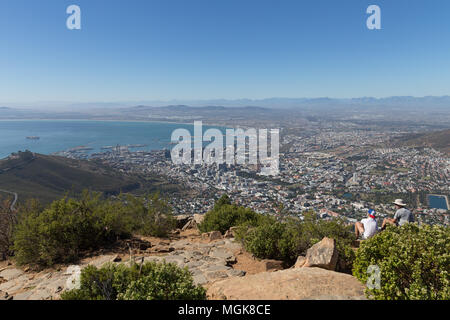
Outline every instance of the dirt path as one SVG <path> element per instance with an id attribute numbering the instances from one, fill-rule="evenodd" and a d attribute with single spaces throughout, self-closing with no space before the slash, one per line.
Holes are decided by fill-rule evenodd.
<path id="1" fill-rule="evenodd" d="M 13 195 L 14 197 L 14 199 L 10 207 L 10 210 L 13 211 L 15 210 L 15 206 L 18 200 L 18 194 L 14 192 L 9 191 L 0 189 L 0 193 L 1 192 Z"/>
<path id="2" fill-rule="evenodd" d="M 242 249 L 241 245 L 232 239 L 221 239 L 210 241 L 202 238 L 197 230 L 185 230 L 166 239 L 151 237 L 138 237 L 120 242 L 113 247 L 100 250 L 87 255 L 76 265 L 82 269 L 88 265 L 100 267 L 106 263 L 128 263 L 132 260 L 137 263 L 153 261 L 160 262 L 174 263 L 181 267 L 187 267 L 192 273 L 194 282 L 207 288 L 214 282 L 230 278 L 239 277 L 264 271 L 261 265 Z M 61 293 L 66 289 L 67 281 L 71 275 L 69 271 L 74 266 L 60 265 L 49 269 L 38 271 L 34 271 L 29 268 L 18 267 L 13 264 L 3 263 L 0 267 L 0 299 L 6 296 L 15 300 L 40 300 L 59 299 Z"/>

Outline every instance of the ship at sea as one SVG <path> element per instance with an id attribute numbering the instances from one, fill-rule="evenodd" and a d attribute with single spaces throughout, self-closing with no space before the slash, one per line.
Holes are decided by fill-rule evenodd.
<path id="1" fill-rule="evenodd" d="M 158 150 L 174 147 L 168 144 L 174 130 L 181 128 L 193 133 L 193 125 L 161 122 L 101 121 L 67 120 L 20 120 L 14 121 L 0 120 L 0 160 L 19 150 L 27 150 L 46 155 L 67 150 L 77 146 L 88 146 L 94 150 L 85 150 L 87 154 L 102 152 L 116 152 L 115 147 L 119 144 L 123 146 L 130 146 L 129 150 Z M 204 131 L 212 127 L 204 126 Z M 26 137 L 37 137 L 32 139 Z"/>
<path id="2" fill-rule="evenodd" d="M 40 140 L 40 137 L 36 136 L 27 136 L 26 139 L 29 140 Z"/>

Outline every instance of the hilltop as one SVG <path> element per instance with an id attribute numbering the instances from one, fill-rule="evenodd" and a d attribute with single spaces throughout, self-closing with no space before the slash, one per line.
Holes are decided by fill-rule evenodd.
<path id="1" fill-rule="evenodd" d="M 170 184 L 162 178 L 154 176 L 150 178 L 134 175 L 124 174 L 100 162 L 70 159 L 57 156 L 51 156 L 26 152 L 20 152 L 0 161 L 0 190 L 5 190 L 19 194 L 19 202 L 32 198 L 36 198 L 45 203 L 58 199 L 70 192 L 78 194 L 84 189 L 102 192 L 108 195 L 117 194 L 121 192 L 153 192 L 157 190 L 164 192 L 175 192 L 180 191 L 178 187 Z"/>
<path id="2" fill-rule="evenodd" d="M 172 233 L 167 238 L 147 237 L 136 237 L 127 241 L 122 241 L 109 248 L 94 251 L 75 265 L 83 269 L 89 265 L 99 267 L 109 263 L 127 265 L 132 259 L 138 264 L 145 262 L 162 262 L 173 263 L 180 267 L 187 267 L 192 274 L 194 283 L 205 287 L 208 291 L 208 299 L 213 300 L 228 298 L 228 300 L 240 300 L 265 299 L 272 300 L 285 299 L 289 300 L 308 299 L 318 300 L 323 299 L 364 299 L 364 286 L 355 278 L 350 275 L 318 268 L 302 267 L 282 268 L 281 261 L 257 259 L 245 250 L 235 238 L 218 236 L 212 239 L 211 234 L 200 234 L 196 227 Z M 27 300 L 58 300 L 67 287 L 67 283 L 74 265 L 59 265 L 41 270 L 0 263 L 0 299 Z"/>

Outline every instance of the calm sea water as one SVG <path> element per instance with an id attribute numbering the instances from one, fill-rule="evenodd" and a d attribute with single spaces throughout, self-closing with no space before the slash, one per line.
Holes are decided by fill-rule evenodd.
<path id="1" fill-rule="evenodd" d="M 28 150 L 43 154 L 49 154 L 80 146 L 84 146 L 93 148 L 92 152 L 100 152 L 102 147 L 108 146 L 142 144 L 148 145 L 146 147 L 133 150 L 160 150 L 166 148 L 171 148 L 170 141 L 172 132 L 178 128 L 188 129 L 193 136 L 193 125 L 152 122 L 101 121 L 51 120 L 32 120 L 16 121 L 0 120 L 0 159 L 8 156 L 13 152 Z M 27 136 L 38 136 L 41 140 L 26 140 Z M 204 126 L 203 132 L 212 127 Z"/>

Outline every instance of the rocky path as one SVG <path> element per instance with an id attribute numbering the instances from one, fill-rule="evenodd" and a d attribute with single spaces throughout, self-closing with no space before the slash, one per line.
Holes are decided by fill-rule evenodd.
<path id="1" fill-rule="evenodd" d="M 244 276 L 245 272 L 241 270 L 237 270 L 233 268 L 233 264 L 237 261 L 234 253 L 242 248 L 241 246 L 233 241 L 233 239 L 225 239 L 207 243 L 189 243 L 188 240 L 181 240 L 171 244 L 172 252 L 164 256 L 148 256 L 144 257 L 144 262 L 151 261 L 174 263 L 181 267 L 187 267 L 193 273 L 194 283 L 204 285 L 224 278 Z M 136 262 L 142 261 L 142 257 L 135 257 Z"/>
<path id="2" fill-rule="evenodd" d="M 89 265 L 100 267 L 107 263 L 129 263 L 130 257 L 138 263 L 152 261 L 174 263 L 181 267 L 187 267 L 192 272 L 195 284 L 207 285 L 219 280 L 235 277 L 241 277 L 245 275 L 244 271 L 232 268 L 236 260 L 235 252 L 241 250 L 241 246 L 232 239 L 222 239 L 205 243 L 200 241 L 194 242 L 190 239 L 182 239 L 174 241 L 160 241 L 139 254 L 128 255 L 122 254 L 108 254 L 86 259 L 78 265 L 81 269 Z M 73 266 L 66 266 L 55 270 L 45 271 L 38 273 L 23 270 L 11 265 L 0 269 L 0 299 L 29 300 L 42 300 L 59 299 L 61 294 L 67 287 L 67 281 L 72 273 Z"/>
<path id="3" fill-rule="evenodd" d="M 128 264 L 132 261 L 139 263 L 151 261 L 174 263 L 181 267 L 186 267 L 191 271 L 195 283 L 204 286 L 208 291 L 208 299 L 244 300 L 327 299 L 365 299 L 364 292 L 365 286 L 350 275 L 333 271 L 336 264 L 336 250 L 334 240 L 326 238 L 309 249 L 305 258 L 300 255 L 294 267 L 283 270 L 281 261 L 256 259 L 231 238 L 224 238 L 215 232 L 201 236 L 196 230 L 187 230 L 169 239 L 147 238 L 138 238 L 126 241 L 114 249 L 102 254 L 96 253 L 90 258 L 86 258 L 75 266 L 61 266 L 54 269 L 37 272 L 17 268 L 13 265 L 0 265 L 0 300 L 44 300 L 59 299 L 61 294 L 68 288 L 68 280 L 72 275 L 72 270 L 90 265 L 100 267 L 107 263 L 124 263 Z"/>

